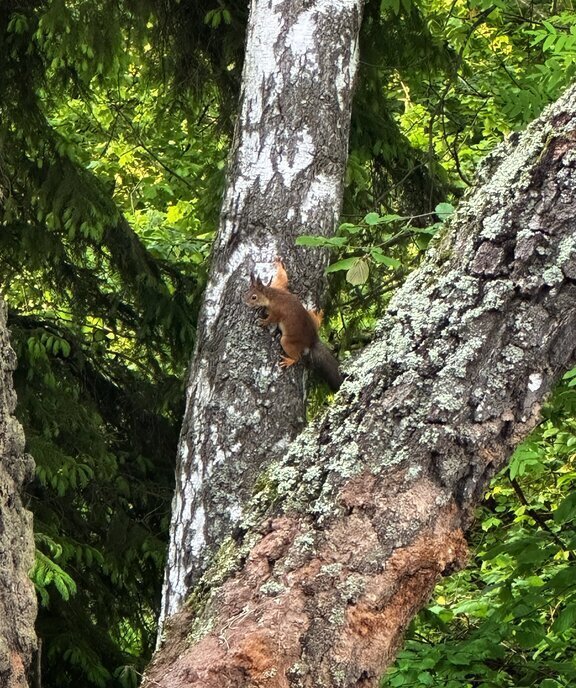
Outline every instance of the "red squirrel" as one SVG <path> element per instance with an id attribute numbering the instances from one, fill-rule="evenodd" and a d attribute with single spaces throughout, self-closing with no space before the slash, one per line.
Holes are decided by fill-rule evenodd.
<path id="1" fill-rule="evenodd" d="M 266 285 L 252 274 L 250 288 L 245 297 L 246 304 L 252 308 L 264 307 L 268 315 L 258 321 L 261 326 L 277 323 L 281 333 L 280 343 L 285 353 L 280 362 L 280 367 L 286 368 L 298 362 L 304 355 L 308 355 L 311 366 L 317 369 L 333 391 L 337 391 L 342 383 L 342 378 L 337 361 L 317 335 L 324 313 L 311 310 L 306 310 L 299 298 L 288 290 L 288 277 L 282 259 L 276 258 L 276 273 L 270 284 Z"/>

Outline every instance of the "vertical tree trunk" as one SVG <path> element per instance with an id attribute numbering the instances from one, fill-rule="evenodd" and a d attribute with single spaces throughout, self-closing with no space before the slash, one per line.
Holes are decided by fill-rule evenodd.
<path id="1" fill-rule="evenodd" d="M 34 627 L 36 612 L 36 596 L 28 574 L 33 565 L 34 555 L 32 516 L 23 506 L 20 494 L 23 483 L 31 478 L 33 473 L 32 458 L 24 453 L 24 439 L 22 429 L 13 415 L 16 399 L 12 383 L 12 372 L 15 366 L 15 355 L 10 345 L 7 331 L 4 305 L 0 302 L 0 536 L 0 687 L 5 688 L 24 688 L 28 685 L 26 676 L 36 642 Z"/>
<path id="2" fill-rule="evenodd" d="M 177 612 L 189 589 L 203 572 L 207 558 L 240 520 L 245 500 L 262 465 L 279 457 L 305 421 L 302 367 L 285 372 L 278 370 L 279 344 L 255 325 L 254 314 L 242 303 L 250 271 L 255 268 L 263 279 L 270 275 L 274 257 L 281 254 L 300 295 L 311 303 L 317 303 L 326 256 L 294 248 L 295 237 L 303 233 L 331 234 L 339 212 L 347 153 L 352 92 L 356 66 L 362 0 L 330 0 L 308 3 L 298 0 L 253 0 L 248 29 L 240 113 L 230 158 L 227 186 L 211 273 L 198 326 L 198 342 L 189 377 L 186 410 L 179 451 L 168 560 L 163 595 L 163 616 Z"/>

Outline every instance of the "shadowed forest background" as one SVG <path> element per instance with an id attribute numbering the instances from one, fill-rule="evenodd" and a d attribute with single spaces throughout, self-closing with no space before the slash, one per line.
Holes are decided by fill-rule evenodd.
<path id="1" fill-rule="evenodd" d="M 136 686 L 154 647 L 172 497 L 174 456 L 183 412 L 184 375 L 194 344 L 198 302 L 205 284 L 239 93 L 247 9 L 244 3 L 163 2 L 3 0 L 0 23 L 0 272 L 18 366 L 14 379 L 29 452 L 36 461 L 36 479 L 27 489 L 35 520 L 36 562 L 32 575 L 41 602 L 37 628 L 42 644 L 42 682 L 45 687 Z M 364 18 L 343 213 L 338 235 L 329 239 L 303 237 L 298 243 L 326 247 L 332 252 L 325 337 L 343 360 L 363 346 L 394 290 L 419 261 L 429 241 L 472 182 L 477 162 L 509 133 L 526 125 L 572 81 L 576 56 L 576 13 L 570 3 L 403 2 L 368 2 Z M 573 571 L 576 505 L 576 371 L 571 371 L 546 407 L 542 425 L 516 452 L 508 468 L 494 482 L 478 518 L 471 567 L 442 583 L 434 600 L 413 624 L 406 646 L 382 686 L 537 686 L 548 688 L 575 685 L 576 580 Z M 324 401 L 325 389 L 312 390 L 315 409 Z"/>

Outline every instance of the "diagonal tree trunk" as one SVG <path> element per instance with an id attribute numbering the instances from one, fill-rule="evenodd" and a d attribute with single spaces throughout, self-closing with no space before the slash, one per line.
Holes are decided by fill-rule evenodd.
<path id="1" fill-rule="evenodd" d="M 561 372 L 576 363 L 576 88 L 571 89 L 524 133 L 504 142 L 480 168 L 476 190 L 463 202 L 448 230 L 432 245 L 425 262 L 396 295 L 374 341 L 348 369 L 348 379 L 328 413 L 302 433 L 280 460 L 264 471 L 236 538 L 226 540 L 185 607 L 170 623 L 166 642 L 149 669 L 143 686 L 184 686 L 339 687 L 376 685 L 379 674 L 392 659 L 407 623 L 428 598 L 438 577 L 464 564 L 466 557 L 465 530 L 489 480 L 538 420 L 541 402 Z"/>
<path id="2" fill-rule="evenodd" d="M 255 268 L 263 279 L 270 276 L 275 256 L 282 255 L 301 297 L 317 303 L 327 256 L 295 248 L 295 237 L 303 233 L 332 234 L 339 212 L 346 159 L 353 82 L 356 69 L 361 0 L 325 0 L 309 4 L 300 0 L 253 1 L 248 31 L 240 111 L 229 165 L 228 182 L 213 263 L 198 328 L 198 342 L 189 377 L 186 410 L 179 451 L 168 560 L 163 594 L 162 617 L 173 614 L 202 573 L 210 555 L 242 519 L 244 506 L 261 467 L 284 454 L 289 441 L 305 424 L 305 406 L 301 368 L 282 373 L 278 368 L 279 344 L 255 325 L 255 319 L 242 302 L 250 271 Z"/>
<path id="3" fill-rule="evenodd" d="M 16 364 L 15 356 L 9 342 L 4 305 L 0 302 L 0 623 L 0 685 L 4 688 L 25 688 L 28 684 L 26 679 L 36 642 L 34 627 L 36 613 L 36 596 L 28 574 L 34 562 L 34 549 L 31 513 L 24 508 L 20 495 L 23 483 L 32 477 L 34 466 L 30 456 L 24 453 L 24 439 L 22 429 L 13 415 L 16 399 L 12 383 L 12 372 Z"/>

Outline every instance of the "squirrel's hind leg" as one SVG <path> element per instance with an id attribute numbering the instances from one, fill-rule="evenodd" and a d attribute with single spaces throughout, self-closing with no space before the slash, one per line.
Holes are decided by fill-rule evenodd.
<path id="1" fill-rule="evenodd" d="M 279 365 L 283 368 L 293 365 L 299 361 L 301 357 L 301 348 L 298 344 L 294 343 L 292 339 L 284 335 L 280 340 L 281 345 L 284 351 L 287 355 L 282 357 Z"/>

